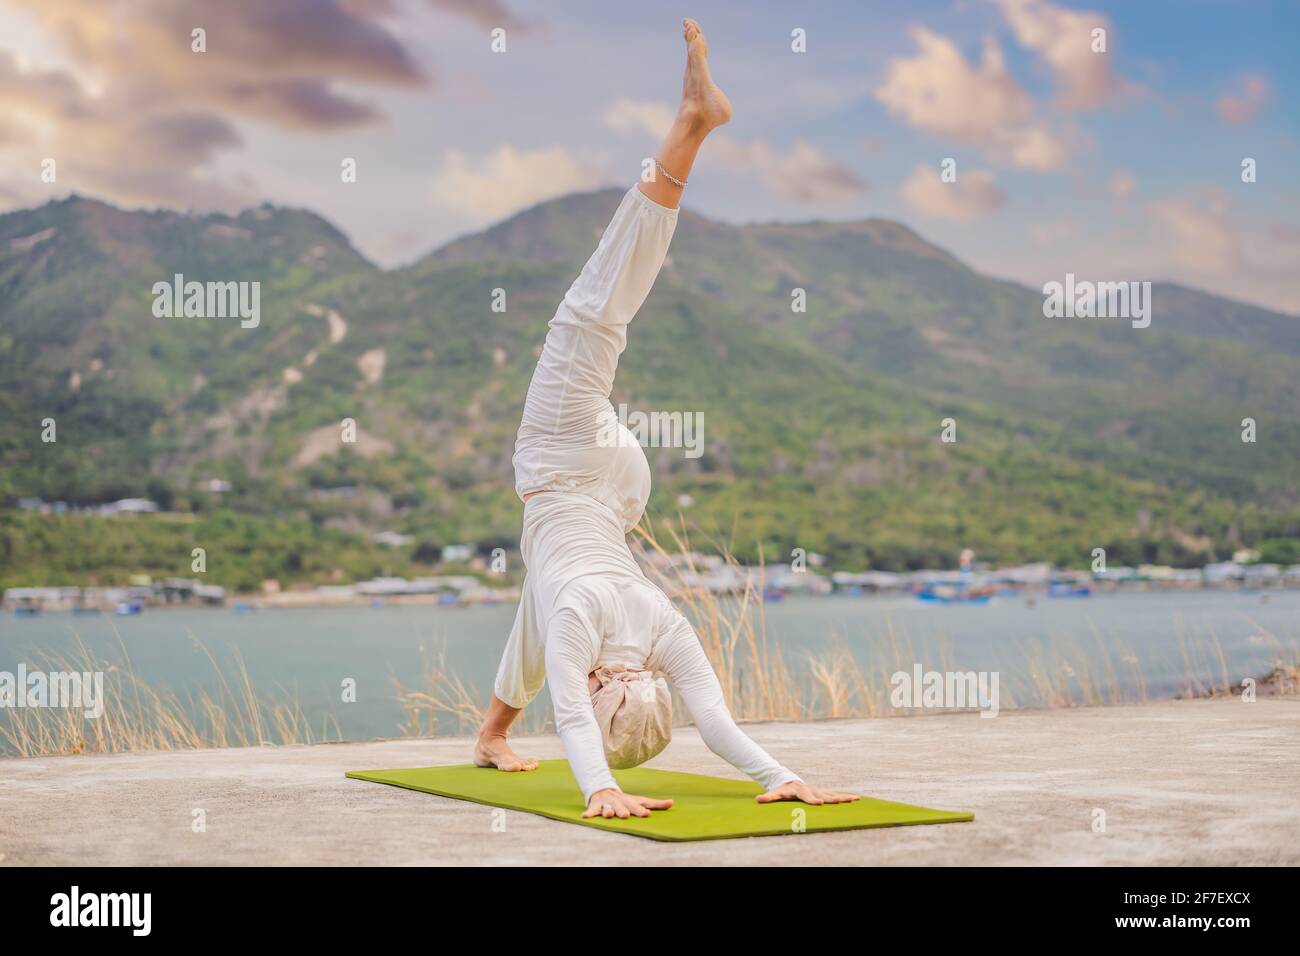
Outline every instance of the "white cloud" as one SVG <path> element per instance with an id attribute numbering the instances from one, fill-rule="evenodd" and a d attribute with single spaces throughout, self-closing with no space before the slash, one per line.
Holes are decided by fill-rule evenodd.
<path id="1" fill-rule="evenodd" d="M 1253 218 L 1222 188 L 1207 186 L 1147 204 L 1151 224 L 1140 248 L 1131 252 L 1131 262 L 1148 261 L 1148 270 L 1157 274 L 1164 272 L 1191 286 L 1209 289 L 1226 296 L 1293 313 L 1300 309 L 1300 297 L 1295 288 L 1296 247 L 1265 222 Z"/>
<path id="2" fill-rule="evenodd" d="M 1069 153 L 1062 141 L 1036 118 L 1033 100 L 1007 71 L 1001 49 L 993 38 L 986 38 L 980 65 L 971 64 L 951 40 L 920 27 L 913 27 L 910 33 L 919 50 L 915 56 L 891 59 L 885 81 L 875 92 L 876 98 L 892 113 L 912 126 L 938 136 L 981 147 L 992 157 L 1023 168 L 1044 171 L 1064 167 Z"/>
<path id="3" fill-rule="evenodd" d="M 1219 99 L 1217 107 L 1221 120 L 1228 125 L 1237 126 L 1247 125 L 1254 120 L 1268 99 L 1270 87 L 1266 78 L 1256 73 L 1242 77 L 1240 83 L 1241 91 L 1239 95 L 1226 94 Z"/>
<path id="4" fill-rule="evenodd" d="M 902 193 L 908 204 L 925 216 L 967 222 L 996 211 L 1005 204 L 1005 196 L 997 187 L 992 172 L 981 170 L 962 172 L 954 182 L 943 182 L 936 168 L 918 164 L 903 185 Z"/>
<path id="5" fill-rule="evenodd" d="M 1056 83 L 1061 89 L 1056 104 L 1063 109 L 1076 110 L 1095 109 L 1105 104 L 1119 88 L 1112 72 L 1109 47 L 1111 25 L 1105 16 L 1097 12 L 1069 10 L 1040 0 L 997 0 L 998 5 L 1020 44 L 1036 53 L 1049 67 Z M 1098 28 L 1107 30 L 1107 52 L 1093 52 L 1092 31 Z"/>
<path id="6" fill-rule="evenodd" d="M 1240 238 L 1227 219 L 1227 201 L 1215 191 L 1196 198 L 1181 198 L 1151 202 L 1148 207 L 1168 245 L 1173 263 L 1194 273 L 1227 274 L 1241 269 L 1243 262 Z"/>
<path id="7" fill-rule="evenodd" d="M 599 175 L 581 163 L 564 147 L 530 150 L 521 150 L 503 144 L 487 159 L 473 164 L 459 151 L 448 152 L 443 168 L 434 181 L 433 194 L 436 201 L 446 206 L 487 217 L 500 217 L 547 199 L 571 192 L 593 188 L 599 183 Z"/>
<path id="8" fill-rule="evenodd" d="M 999 127 L 1021 127 L 1030 120 L 1033 110 L 1031 99 L 1007 72 L 1001 51 L 992 37 L 986 40 L 981 65 L 975 68 L 949 39 L 916 26 L 910 32 L 918 48 L 916 57 L 891 59 L 886 82 L 874 92 L 878 100 L 909 124 L 939 135 L 973 143 L 987 143 Z"/>
<path id="9" fill-rule="evenodd" d="M 1012 164 L 1021 168 L 1043 172 L 1063 168 L 1068 161 L 1069 152 L 1064 142 L 1042 127 L 1029 127 L 1007 137 L 1006 146 Z"/>
<path id="10" fill-rule="evenodd" d="M 754 175 L 774 194 L 784 200 L 805 205 L 827 205 L 852 201 L 866 191 L 867 184 L 855 171 L 825 155 L 820 149 L 799 140 L 789 151 L 781 152 L 762 140 L 742 141 L 722 135 L 710 144 L 710 156 L 729 170 Z"/>
<path id="11" fill-rule="evenodd" d="M 660 138 L 666 135 L 675 118 L 675 113 L 665 104 L 649 101 L 637 101 L 619 97 L 605 113 L 605 124 L 613 129 L 622 131 L 633 130 L 642 130 Z"/>

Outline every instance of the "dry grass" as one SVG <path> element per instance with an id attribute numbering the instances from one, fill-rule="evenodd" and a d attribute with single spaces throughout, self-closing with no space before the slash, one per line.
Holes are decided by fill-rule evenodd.
<path id="1" fill-rule="evenodd" d="M 29 671 L 104 674 L 103 713 L 95 719 L 85 717 L 82 708 L 0 708 L 0 752 L 20 756 L 36 756 L 254 746 L 318 742 L 342 737 L 332 717 L 323 721 L 319 734 L 314 732 L 295 696 L 279 688 L 283 702 L 270 702 L 258 697 L 241 656 L 235 651 L 232 666 L 224 669 L 204 646 L 194 641 L 208 662 L 215 678 L 213 691 L 200 690 L 185 698 L 151 687 L 134 670 L 119 634 L 120 661 L 101 660 L 78 639 L 75 651 L 67 656 L 43 654 L 28 664 Z"/>
<path id="2" fill-rule="evenodd" d="M 451 673 L 446 669 L 442 655 L 427 659 L 421 676 L 423 689 L 408 689 L 396 675 L 391 678 L 397 701 L 404 714 L 398 732 L 404 736 L 432 736 L 441 733 L 478 731 L 485 716 L 487 700 L 486 694 L 466 685 L 459 676 Z M 524 711 L 514 724 L 516 733 L 543 733 L 550 724 L 549 716 L 537 706 Z"/>

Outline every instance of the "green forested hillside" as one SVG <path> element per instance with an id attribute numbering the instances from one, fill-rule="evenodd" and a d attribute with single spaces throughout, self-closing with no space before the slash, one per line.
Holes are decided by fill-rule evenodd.
<path id="1" fill-rule="evenodd" d="M 684 493 L 688 521 L 744 558 L 785 555 L 795 546 L 828 553 L 839 567 L 950 566 L 965 545 L 994 562 L 1039 559 L 1082 566 L 1094 547 L 1107 547 L 1111 561 L 1203 562 L 1242 546 L 1300 534 L 1300 320 L 1173 286 L 1156 286 L 1153 327 L 1135 331 L 1126 322 L 1043 318 L 1039 291 L 980 276 L 898 223 L 879 221 L 733 227 L 683 213 L 666 271 L 634 325 L 613 399 L 636 409 L 703 413 L 704 456 L 688 460 L 679 449 L 647 449 L 657 480 L 652 515 L 675 516 Z M 0 498 L 6 507 L 30 495 L 82 505 L 129 496 L 150 496 L 171 509 L 244 519 L 283 519 L 352 536 L 316 546 L 329 555 L 346 539 L 353 557 L 291 566 L 268 556 L 268 574 L 318 580 L 358 571 L 357 554 L 394 564 L 411 556 L 378 554 L 363 536 L 385 528 L 413 534 L 421 556 L 456 540 L 507 544 L 519 534 L 509 455 L 524 393 L 547 320 L 619 199 L 616 190 L 550 201 L 396 272 L 374 269 L 328 223 L 309 213 L 263 206 L 234 217 L 128 212 L 78 198 L 0 217 Z M 260 326 L 243 330 L 236 319 L 155 319 L 150 288 L 180 271 L 187 279 L 262 282 Z M 0 556 L 0 581 L 28 580 L 73 566 L 53 530 L 36 551 L 15 548 L 12 516 Z M 940 443 L 940 420 L 957 420 L 957 443 Z M 1240 421 L 1255 418 L 1259 441 L 1242 444 Z M 41 420 L 56 419 L 58 442 L 41 442 Z M 340 442 L 341 420 L 356 421 L 358 442 Z M 199 489 L 210 477 L 232 482 L 223 495 Z M 807 311 L 791 311 L 791 289 L 806 290 Z M 505 291 L 506 311 L 493 311 L 494 289 Z"/>

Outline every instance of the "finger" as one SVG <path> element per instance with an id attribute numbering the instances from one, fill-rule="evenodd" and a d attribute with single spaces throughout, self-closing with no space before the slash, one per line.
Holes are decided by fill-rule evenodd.
<path id="1" fill-rule="evenodd" d="M 608 804 L 605 804 L 602 809 L 602 816 L 605 818 L 612 818 L 614 815 L 614 811 L 612 806 Z"/>
<path id="2" fill-rule="evenodd" d="M 597 811 L 594 809 L 589 807 L 586 811 L 582 813 L 581 818 L 584 819 L 590 818 L 596 815 Z"/>
<path id="3" fill-rule="evenodd" d="M 786 788 L 778 788 L 778 789 L 761 794 L 756 797 L 757 802 L 764 803 L 777 802 L 790 799 L 792 795 Z"/>
<path id="4" fill-rule="evenodd" d="M 673 807 L 673 800 L 669 799 L 643 799 L 641 803 L 642 806 L 651 810 L 664 810 Z"/>
<path id="5" fill-rule="evenodd" d="M 619 819 L 628 819 L 630 815 L 629 809 L 624 804 L 620 803 L 617 809 L 616 814 Z"/>
<path id="6" fill-rule="evenodd" d="M 651 815 L 650 811 L 643 806 L 635 806 L 632 811 L 633 815 L 644 818 Z"/>

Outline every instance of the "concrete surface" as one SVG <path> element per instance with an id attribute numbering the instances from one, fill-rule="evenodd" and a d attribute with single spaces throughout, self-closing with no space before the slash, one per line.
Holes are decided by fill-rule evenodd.
<path id="1" fill-rule="evenodd" d="M 464 737 L 294 747 L 0 760 L 0 865 L 245 864 L 956 864 L 1219 864 L 1300 865 L 1300 698 L 1244 702 L 1234 699 L 1165 702 L 1140 706 L 1016 712 L 985 720 L 973 714 L 806 723 L 753 724 L 747 729 L 780 759 L 815 783 L 938 808 L 974 810 L 974 823 L 771 837 L 673 845 L 607 833 L 508 811 L 505 832 L 494 832 L 491 808 L 344 778 L 343 771 L 465 762 L 470 748 Z M 735 773 L 706 750 L 693 729 L 683 729 L 651 766 L 720 774 Z M 520 738 L 519 750 L 544 758 L 563 756 L 557 737 Z M 191 831 L 194 809 L 206 811 L 206 833 Z M 1096 810 L 1105 812 L 1105 833 L 1092 831 Z"/>

